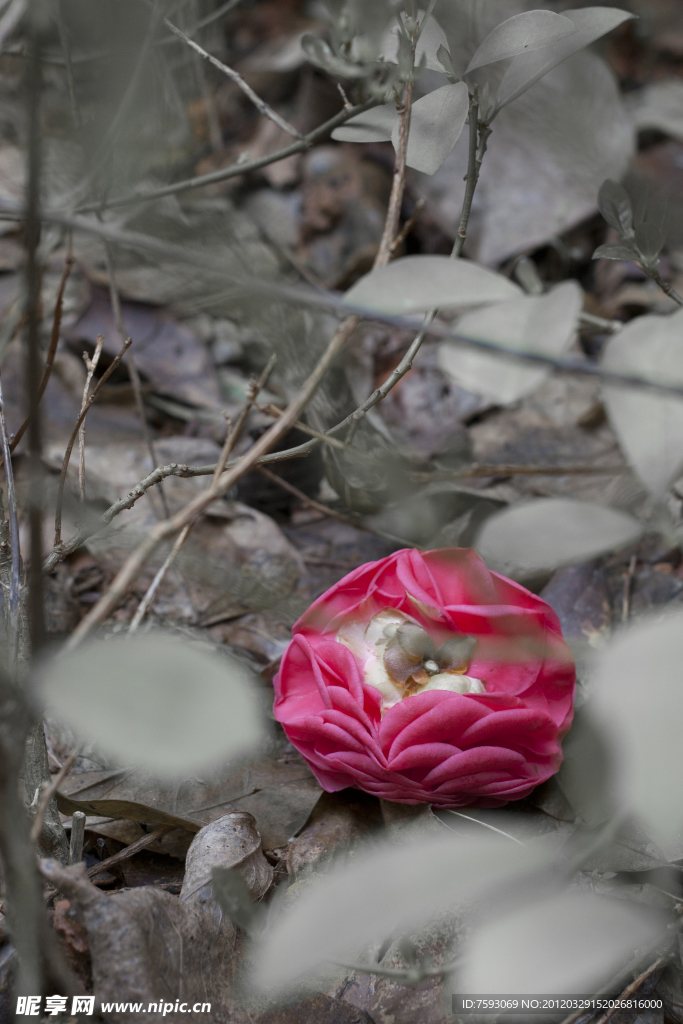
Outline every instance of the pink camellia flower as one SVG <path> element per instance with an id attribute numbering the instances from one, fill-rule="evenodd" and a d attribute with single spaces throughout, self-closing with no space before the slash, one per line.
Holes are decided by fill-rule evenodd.
<path id="1" fill-rule="evenodd" d="M 459 807 L 473 803 L 489 808 L 523 797 L 557 771 L 562 758 L 560 741 L 572 722 L 575 670 L 556 615 L 546 602 L 519 585 L 489 570 L 473 550 L 451 548 L 424 552 L 407 549 L 353 571 L 314 602 L 293 628 L 293 635 L 275 680 L 275 716 L 327 792 L 353 786 L 393 802 Z"/>

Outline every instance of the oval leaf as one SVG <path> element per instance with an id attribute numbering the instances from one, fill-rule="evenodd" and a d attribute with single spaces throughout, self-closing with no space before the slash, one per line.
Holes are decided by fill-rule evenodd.
<path id="1" fill-rule="evenodd" d="M 515 506 L 488 518 L 477 537 L 476 549 L 489 566 L 508 575 L 520 570 L 535 571 L 546 570 L 590 559 L 611 550 L 615 550 L 635 541 L 642 534 L 642 526 L 635 518 L 621 511 L 594 503 L 565 498 L 544 498 Z"/>
<path id="2" fill-rule="evenodd" d="M 497 343 L 502 347 L 555 356 L 561 355 L 571 344 L 575 336 L 577 320 L 583 301 L 581 289 L 575 282 L 565 282 L 543 297 L 525 296 L 482 309 L 462 317 L 453 328 L 455 334 Z M 440 368 L 462 387 L 502 404 L 513 402 L 538 387 L 549 374 L 551 370 L 479 352 L 459 343 L 446 341 L 439 346 L 438 357 Z"/>
<path id="3" fill-rule="evenodd" d="M 611 179 L 607 179 L 600 188 L 598 196 L 598 206 L 606 222 L 622 236 L 633 236 L 633 214 L 631 200 L 624 187 Z"/>
<path id="4" fill-rule="evenodd" d="M 560 38 L 546 46 L 528 53 L 523 53 L 513 58 L 502 80 L 497 97 L 496 105 L 497 111 L 515 100 L 547 73 L 577 51 L 589 45 L 624 22 L 634 17 L 631 13 L 613 8 L 601 7 L 564 11 L 563 16 L 571 20 L 576 28 L 575 33 Z"/>
<path id="5" fill-rule="evenodd" d="M 344 296 L 344 301 L 350 305 L 359 306 L 391 315 L 398 315 L 422 312 L 441 307 L 463 308 L 499 301 L 522 295 L 522 290 L 507 278 L 471 261 L 436 255 L 405 256 L 361 278 Z"/>
<path id="6" fill-rule="evenodd" d="M 457 978 L 459 992 L 502 994 L 556 993 L 583 993 L 596 992 L 633 961 L 636 948 L 645 949 L 666 934 L 669 916 L 646 906 L 630 904 L 624 900 L 601 897 L 586 892 L 566 891 L 547 899 L 522 908 L 485 924 L 476 930 L 465 946 L 465 962 Z"/>
<path id="7" fill-rule="evenodd" d="M 395 103 L 391 102 L 371 109 L 355 116 L 332 132 L 332 138 L 338 141 L 364 143 L 391 140 L 393 129 L 398 117 Z"/>
<path id="8" fill-rule="evenodd" d="M 537 49 L 553 41 L 576 32 L 576 27 L 570 19 L 549 11 L 535 10 L 515 15 L 495 27 L 479 46 L 465 71 L 465 75 L 476 69 L 489 64 Z"/>
<path id="9" fill-rule="evenodd" d="M 641 389 L 604 385 L 603 395 L 608 414 L 626 456 L 645 486 L 655 495 L 661 495 L 683 469 L 683 448 L 680 443 L 683 432 L 683 400 L 647 392 Z M 642 316 L 632 321 L 609 340 L 602 361 L 603 368 L 613 371 L 638 375 L 672 385 L 683 386 L 683 310 L 669 316 L 653 315 Z"/>
<path id="10" fill-rule="evenodd" d="M 601 650 L 594 678 L 591 702 L 605 731 L 613 741 L 618 763 L 623 802 L 638 815 L 654 840 L 665 848 L 670 843 L 680 844 L 683 827 L 683 791 L 680 780 L 683 769 L 683 747 L 680 736 L 680 723 L 683 716 L 683 688 L 681 684 L 681 666 L 683 662 L 683 612 L 677 609 L 656 620 L 649 620 L 630 627 Z"/>
<path id="11" fill-rule="evenodd" d="M 469 93 L 464 82 L 446 85 L 417 100 L 412 106 L 406 159 L 407 165 L 426 174 L 434 174 L 452 150 L 461 134 L 467 118 L 469 103 Z M 399 123 L 396 119 L 391 137 L 395 149 L 398 149 Z"/>
<path id="12" fill-rule="evenodd" d="M 384 843 L 361 860 L 313 883 L 293 906 L 282 914 L 269 928 L 256 952 L 256 983 L 265 990 L 284 989 L 325 962 L 348 960 L 369 942 L 381 941 L 395 930 L 406 930 L 437 915 L 460 901 L 472 899 L 485 888 L 506 879 L 513 879 L 546 863 L 547 854 L 543 850 L 519 846 L 499 837 L 459 840 L 455 835 L 407 842 L 398 847 Z"/>
<path id="13" fill-rule="evenodd" d="M 448 48 L 448 40 L 442 28 L 434 17 L 430 16 L 427 22 L 422 29 L 417 44 L 415 56 L 415 67 L 423 66 L 427 69 L 444 73 L 444 69 L 437 56 L 440 47 Z M 398 63 L 399 43 L 398 38 L 399 28 L 395 24 L 386 34 L 382 49 L 381 59 L 390 63 Z M 421 23 L 424 17 L 423 12 L 418 12 L 418 19 Z"/>
<path id="14" fill-rule="evenodd" d="M 41 672 L 38 683 L 43 700 L 57 717 L 118 761 L 127 764 L 141 764 L 158 774 L 171 777 L 184 776 L 249 752 L 265 738 L 255 687 L 248 669 L 234 658 L 216 654 L 206 646 L 182 642 L 176 637 L 155 633 L 91 642 L 69 654 L 55 658 Z"/>

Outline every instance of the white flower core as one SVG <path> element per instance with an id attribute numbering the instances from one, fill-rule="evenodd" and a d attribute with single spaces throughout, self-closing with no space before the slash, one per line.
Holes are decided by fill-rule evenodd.
<path id="1" fill-rule="evenodd" d="M 382 697 L 382 714 L 409 695 L 432 690 L 445 690 L 462 694 L 480 694 L 487 691 L 482 680 L 466 675 L 461 672 L 448 671 L 431 673 L 430 668 L 439 666 L 430 661 L 424 662 L 428 672 L 426 680 L 422 682 L 413 680 L 410 688 L 391 678 L 384 662 L 385 647 L 401 626 L 415 621 L 395 609 L 387 608 L 375 615 L 365 629 L 360 621 L 347 623 L 337 633 L 336 640 L 348 648 L 362 665 L 363 681 L 377 689 Z"/>

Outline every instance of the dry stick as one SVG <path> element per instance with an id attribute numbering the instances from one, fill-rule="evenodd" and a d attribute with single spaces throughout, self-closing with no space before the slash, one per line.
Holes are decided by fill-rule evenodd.
<path id="1" fill-rule="evenodd" d="M 297 153 L 304 152 L 352 117 L 362 113 L 379 105 L 380 101 L 374 98 L 361 104 L 343 110 L 318 127 L 291 144 L 264 156 L 240 163 L 236 163 L 228 167 L 146 192 L 137 192 L 109 201 L 85 204 L 79 208 L 79 212 L 90 212 L 145 202 L 171 195 L 250 173 Z"/>
<path id="2" fill-rule="evenodd" d="M 56 792 L 70 771 L 74 764 L 78 755 L 75 753 L 71 753 L 64 762 L 61 769 L 48 785 L 45 785 L 40 795 L 34 819 L 32 824 L 30 836 L 32 842 L 36 844 L 41 834 L 44 816 L 49 802 Z"/>
<path id="3" fill-rule="evenodd" d="M 61 530 L 63 495 L 69 462 L 74 443 L 79 433 L 80 427 L 99 392 L 109 378 L 118 367 L 131 343 L 131 339 L 127 338 L 120 351 L 100 379 L 79 416 L 66 448 L 59 482 L 56 505 L 55 518 L 55 547 L 59 547 L 61 543 Z"/>
<path id="4" fill-rule="evenodd" d="M 344 451 L 355 457 L 371 463 L 376 464 L 376 460 L 371 456 L 352 446 L 320 431 L 316 430 L 305 423 L 298 421 L 293 426 L 298 430 L 331 446 Z M 258 410 L 273 418 L 279 418 L 283 411 L 272 403 L 266 405 L 257 405 Z"/>
<path id="5" fill-rule="evenodd" d="M 198 495 L 170 519 L 157 524 L 128 558 L 108 590 L 80 623 L 70 638 L 65 649 L 74 650 L 96 625 L 103 621 L 119 603 L 151 554 L 163 540 L 179 531 L 214 501 L 233 486 L 246 473 L 288 432 L 317 390 L 326 372 L 346 345 L 358 321 L 355 317 L 340 325 L 314 369 L 296 397 L 282 415 L 255 443 L 233 468 L 228 470 L 205 491 Z"/>
<path id="6" fill-rule="evenodd" d="M 9 649 L 10 671 L 14 669 L 18 655 L 21 583 L 20 562 L 20 548 L 16 496 L 10 448 L 6 425 L 2 386 L 0 381 L 0 442 L 3 452 L 10 531 L 11 555 L 11 568 L 9 606 L 9 622 L 10 626 Z"/>
<path id="7" fill-rule="evenodd" d="M 226 65 L 206 51 L 183 32 L 168 19 L 164 17 L 164 23 L 166 27 L 189 46 L 201 57 L 205 59 L 234 82 L 250 100 L 263 116 L 267 117 L 288 134 L 297 139 L 302 139 L 301 133 L 279 115 L 263 100 L 256 93 L 241 76 L 238 72 Z"/>
<path id="8" fill-rule="evenodd" d="M 123 862 L 147 847 L 167 833 L 178 827 L 173 825 L 161 825 L 151 832 L 112 856 L 102 861 L 88 869 L 87 874 L 90 879 L 106 870 Z"/>
<path id="9" fill-rule="evenodd" d="M 68 253 L 57 297 L 53 318 L 50 342 L 38 394 L 38 401 L 41 401 L 50 378 L 59 341 L 63 308 L 63 297 L 67 281 L 75 261 L 71 253 L 72 236 L 69 232 Z M 26 417 L 17 431 L 12 437 L 10 443 L 10 452 L 14 451 L 21 440 L 29 423 L 29 417 Z"/>
<path id="10" fill-rule="evenodd" d="M 216 10 L 199 21 L 190 32 L 190 36 L 194 36 L 196 32 L 217 20 L 229 12 L 239 4 L 242 0 L 229 0 Z M 174 36 L 168 36 L 158 41 L 157 45 L 164 45 L 175 41 Z"/>
<path id="11" fill-rule="evenodd" d="M 631 983 L 623 990 L 617 998 L 617 1002 L 629 999 L 652 974 L 666 963 L 669 957 L 665 956 L 661 956 L 649 967 L 644 971 Z M 597 1024 L 606 1024 L 620 1007 L 616 1005 L 610 1008 L 604 1016 L 600 1018 Z"/>
<path id="12" fill-rule="evenodd" d="M 633 554 L 630 559 L 628 569 L 623 573 L 624 585 L 622 605 L 622 622 L 627 622 L 630 614 L 630 607 L 633 579 L 635 572 L 637 561 L 637 555 Z"/>
<path id="13" fill-rule="evenodd" d="M 296 497 L 305 505 L 325 515 L 336 519 L 363 531 L 368 532 L 404 546 L 412 546 L 410 542 L 404 539 L 369 526 L 361 521 L 336 510 L 311 498 L 283 478 L 259 465 L 258 472 L 268 479 Z"/>
<path id="14" fill-rule="evenodd" d="M 104 335 L 98 334 L 95 351 L 91 361 L 86 351 L 83 356 L 87 371 L 86 381 L 84 387 L 80 412 L 84 411 L 88 399 L 91 382 L 100 358 L 104 341 Z M 79 494 L 81 502 L 85 502 L 85 421 L 80 426 L 78 435 L 79 449 Z"/>
<path id="15" fill-rule="evenodd" d="M 143 437 L 151 459 L 153 469 L 157 468 L 158 462 L 154 445 L 146 418 L 142 393 L 142 386 L 136 362 L 131 351 L 126 354 L 126 366 L 129 372 L 135 400 L 136 407 Z M 105 239 L 104 243 L 106 265 L 109 282 L 110 301 L 115 324 L 121 342 L 124 343 L 127 336 L 123 319 L 119 292 L 116 283 L 112 254 L 110 244 Z M 165 517 L 169 518 L 170 512 L 164 488 L 160 485 L 159 492 Z"/>
<path id="16" fill-rule="evenodd" d="M 274 367 L 277 357 L 272 355 L 258 381 L 252 380 L 248 390 L 247 401 L 240 413 L 234 426 L 228 429 L 222 450 L 213 474 L 212 485 L 216 484 L 238 439 L 240 433 L 250 411 Z M 176 539 L 169 553 L 154 578 L 135 614 L 128 630 L 129 634 L 135 634 L 167 572 L 183 545 L 196 521 L 195 519 L 184 527 Z"/>
<path id="17" fill-rule="evenodd" d="M 86 818 L 86 814 L 81 811 L 75 811 L 72 815 L 69 854 L 69 865 L 79 863 L 82 859 L 84 840 L 84 833 Z"/>
<path id="18" fill-rule="evenodd" d="M 397 236 L 406 178 L 406 158 L 411 115 L 413 84 L 412 78 L 405 85 L 403 98 L 399 110 L 399 132 L 391 194 L 380 245 L 373 266 L 375 270 L 388 264 L 394 251 L 394 243 Z M 413 45 L 413 60 L 416 49 Z"/>

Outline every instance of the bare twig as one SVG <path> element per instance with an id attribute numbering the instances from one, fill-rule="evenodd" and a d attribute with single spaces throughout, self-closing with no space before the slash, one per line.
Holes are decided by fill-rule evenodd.
<path id="1" fill-rule="evenodd" d="M 413 228 L 421 211 L 425 205 L 426 200 L 421 196 L 416 203 L 413 212 L 409 218 L 405 223 L 391 244 L 390 249 L 391 256 L 394 256 L 399 247 L 405 240 Z"/>
<path id="2" fill-rule="evenodd" d="M 67 30 L 63 15 L 62 0 L 57 0 L 55 12 L 61 48 L 63 53 L 72 115 L 76 129 L 81 129 L 81 119 L 76 98 L 72 64 Z"/>
<path id="3" fill-rule="evenodd" d="M 64 292 L 68 278 L 74 263 L 71 253 L 71 232 L 69 238 L 69 247 L 55 307 L 50 341 L 39 389 L 38 401 L 42 399 L 53 369 L 54 360 L 60 336 Z M 10 443 L 10 452 L 14 451 L 21 440 L 27 428 L 30 417 L 26 417 L 17 431 L 12 437 Z"/>
<path id="4" fill-rule="evenodd" d="M 168 18 L 163 18 L 166 27 L 189 46 L 201 57 L 207 60 L 215 67 L 229 78 L 240 88 L 262 115 L 270 119 L 283 131 L 297 139 L 302 139 L 301 134 L 288 122 L 279 115 L 263 100 L 257 94 L 242 77 L 238 72 L 226 65 L 206 51 L 171 22 Z"/>
<path id="5" fill-rule="evenodd" d="M 355 457 L 374 464 L 375 460 L 372 457 L 356 448 L 329 435 L 314 429 L 307 424 L 301 421 L 297 421 L 293 426 L 299 431 L 319 440 L 324 443 L 336 448 L 342 450 Z M 267 405 L 258 405 L 257 408 L 265 414 L 273 418 L 279 418 L 283 411 L 272 403 Z"/>
<path id="6" fill-rule="evenodd" d="M 20 559 L 20 548 L 16 496 L 12 463 L 6 425 L 4 399 L 1 382 L 0 383 L 0 441 L 3 451 L 8 510 L 10 529 L 11 559 L 11 570 L 9 604 L 9 660 L 12 671 L 15 667 L 18 654 L 21 580 Z"/>
<path id="7" fill-rule="evenodd" d="M 672 285 L 665 281 L 657 269 L 649 268 L 641 263 L 640 265 L 644 271 L 665 293 L 671 299 L 680 306 L 683 306 L 683 297 L 674 289 Z"/>
<path id="8" fill-rule="evenodd" d="M 219 19 L 228 13 L 238 5 L 243 0 L 227 0 L 227 2 L 217 9 L 199 21 L 197 23 L 189 33 L 192 38 L 198 31 Z M 176 41 L 174 36 L 170 35 L 158 41 L 156 45 L 164 45 Z"/>
<path id="9" fill-rule="evenodd" d="M 138 607 L 127 632 L 132 635 L 136 632 L 154 598 L 159 587 L 165 576 L 188 537 L 194 523 L 188 523 L 181 531 L 174 542 L 169 553 L 156 574 Z"/>
<path id="10" fill-rule="evenodd" d="M 405 85 L 402 100 L 398 107 L 399 121 L 399 132 L 392 186 L 384 228 L 377 255 L 372 269 L 376 269 L 385 266 L 390 260 L 396 248 L 395 243 L 397 236 L 406 178 L 406 159 L 411 115 L 413 84 L 412 78 Z M 416 49 L 413 45 L 413 59 Z"/>
<path id="11" fill-rule="evenodd" d="M 148 834 L 126 847 L 122 850 L 88 869 L 87 874 L 90 879 L 107 870 L 123 862 L 142 850 L 149 846 L 164 835 L 177 827 L 173 825 L 161 825 Z"/>
<path id="12" fill-rule="evenodd" d="M 179 531 L 214 501 L 228 490 L 266 454 L 290 429 L 317 390 L 326 372 L 344 348 L 357 324 L 356 318 L 351 318 L 338 328 L 308 379 L 283 414 L 255 443 L 233 468 L 228 470 L 205 491 L 198 495 L 182 509 L 168 520 L 156 524 L 125 562 L 109 589 L 79 624 L 66 645 L 70 650 L 78 646 L 94 627 L 105 619 L 121 600 L 151 554 L 163 540 Z"/>
<path id="13" fill-rule="evenodd" d="M 72 815 L 69 854 L 69 865 L 79 863 L 82 859 L 84 840 L 84 831 L 86 819 L 86 814 L 81 811 L 75 811 Z"/>
<path id="14" fill-rule="evenodd" d="M 299 499 L 303 504 L 320 513 L 363 531 L 379 536 L 392 542 L 407 546 L 411 546 L 409 542 L 404 539 L 369 526 L 359 519 L 353 518 L 309 497 L 303 492 L 280 476 L 258 465 L 258 472 L 272 482 Z"/>
<path id="15" fill-rule="evenodd" d="M 633 580 L 637 563 L 637 555 L 633 554 L 630 559 L 627 570 L 623 573 L 624 585 L 622 603 L 622 622 L 627 622 L 630 614 L 630 607 L 632 592 Z"/>
<path id="16" fill-rule="evenodd" d="M 225 168 L 146 192 L 138 192 L 100 203 L 89 203 L 79 207 L 79 212 L 91 212 L 95 210 L 103 210 L 145 202 L 171 195 L 250 173 L 295 154 L 303 152 L 328 135 L 337 127 L 356 115 L 377 106 L 381 101 L 377 99 L 372 99 L 350 108 L 345 108 L 329 120 L 291 144 L 269 154 Z"/>
<path id="17" fill-rule="evenodd" d="M 126 352 L 126 364 L 130 377 L 137 411 L 143 438 L 149 453 L 153 469 L 157 468 L 158 462 L 153 441 L 146 418 L 141 382 L 136 362 L 131 350 Z M 121 343 L 125 343 L 127 335 L 123 318 L 119 292 L 116 283 L 114 264 L 110 245 L 105 239 L 104 244 L 106 265 L 109 282 L 110 300 L 114 321 Z M 165 517 L 169 518 L 170 512 L 165 492 L 160 484 L 159 493 Z"/>
<path id="18" fill-rule="evenodd" d="M 44 817 L 49 801 L 55 794 L 73 766 L 78 755 L 71 752 L 64 762 L 61 769 L 53 778 L 48 785 L 44 786 L 39 798 L 35 815 L 32 824 L 30 836 L 32 842 L 36 844 L 41 834 Z"/>
<path id="19" fill-rule="evenodd" d="M 92 379 L 100 358 L 104 341 L 104 335 L 98 334 L 95 351 L 91 361 L 86 351 L 83 355 L 87 371 L 80 412 L 83 413 L 87 403 Z M 85 422 L 83 421 L 79 429 L 78 439 L 79 447 L 79 493 L 81 502 L 85 502 Z"/>
<path id="20" fill-rule="evenodd" d="M 97 383 L 80 414 L 67 444 L 62 467 L 58 489 L 55 516 L 55 548 L 61 544 L 61 530 L 63 495 L 70 456 L 81 426 L 89 410 L 96 399 L 99 392 L 109 378 L 118 367 L 131 343 L 132 339 L 128 338 L 120 351 Z"/>
<path id="21" fill-rule="evenodd" d="M 605 1015 L 598 1020 L 597 1024 L 606 1024 L 619 1009 L 618 1002 L 630 999 L 646 980 L 669 960 L 667 956 L 661 956 L 651 965 L 630 983 L 620 994 L 617 998 L 615 1006 L 609 1009 Z"/>

